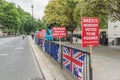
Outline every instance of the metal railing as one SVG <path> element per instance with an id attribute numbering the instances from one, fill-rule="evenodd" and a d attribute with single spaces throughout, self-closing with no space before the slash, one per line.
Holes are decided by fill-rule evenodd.
<path id="1" fill-rule="evenodd" d="M 66 68 L 64 69 L 70 73 L 70 74 L 74 76 L 75 80 L 92 80 L 92 73 L 91 64 L 90 53 L 88 52 L 86 52 L 82 50 L 77 49 L 62 45 L 59 44 L 51 41 L 46 41 L 42 39 L 38 39 L 36 40 L 36 44 L 37 44 L 46 52 L 47 52 L 50 57 L 50 58 L 54 58 L 54 60 L 58 62 L 61 68 L 62 69 Z"/>

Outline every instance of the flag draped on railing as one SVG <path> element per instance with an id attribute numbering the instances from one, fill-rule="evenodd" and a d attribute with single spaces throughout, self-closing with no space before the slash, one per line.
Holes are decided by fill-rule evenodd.
<path id="1" fill-rule="evenodd" d="M 46 41 L 45 44 L 45 50 L 50 56 L 51 52 L 51 43 L 48 41 Z"/>
<path id="2" fill-rule="evenodd" d="M 83 72 L 83 69 L 85 57 L 85 53 L 84 55 L 83 52 L 79 50 L 74 49 L 67 47 L 63 47 L 63 65 L 72 73 L 79 79 L 77 80 L 83 80 L 83 74 L 82 76 Z"/>
<path id="3" fill-rule="evenodd" d="M 59 44 L 54 44 L 56 43 L 52 44 L 52 48 L 51 46 L 52 50 L 52 54 L 53 58 L 57 61 L 59 60 L 60 51 Z"/>
<path id="4" fill-rule="evenodd" d="M 38 38 L 35 38 L 35 43 L 38 44 Z"/>
<path id="5" fill-rule="evenodd" d="M 75 77 L 76 75 L 75 79 L 80 80 L 92 80 L 92 75 L 89 75 L 92 73 L 90 67 L 90 57 L 89 53 L 84 51 L 73 48 L 66 46 L 62 46 L 64 45 L 60 46 L 59 44 L 49 41 L 47 41 L 43 39 L 36 39 L 35 42 L 50 55 L 50 58 L 54 58 L 56 61 L 60 62 L 61 66 L 61 70 L 63 67 L 64 66 L 69 72 L 70 70 L 70 73 L 74 75 Z"/>
<path id="6" fill-rule="evenodd" d="M 40 46 L 43 47 L 46 45 L 43 43 L 45 43 L 43 39 L 40 39 Z"/>

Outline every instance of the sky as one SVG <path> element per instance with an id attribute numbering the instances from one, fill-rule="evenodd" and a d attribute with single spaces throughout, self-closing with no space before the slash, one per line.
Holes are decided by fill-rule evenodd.
<path id="1" fill-rule="evenodd" d="M 32 15 L 32 10 L 31 6 L 33 5 L 34 6 L 33 9 L 33 17 L 38 19 L 42 19 L 43 15 L 44 17 L 44 12 L 45 8 L 49 1 L 50 0 L 5 0 L 8 2 L 12 2 L 16 4 L 17 5 L 18 5 L 24 10 L 28 12 Z"/>

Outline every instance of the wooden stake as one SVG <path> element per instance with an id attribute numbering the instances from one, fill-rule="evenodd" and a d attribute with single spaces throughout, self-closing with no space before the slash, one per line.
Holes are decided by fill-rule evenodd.
<path id="1" fill-rule="evenodd" d="M 62 49 L 61 42 L 61 38 L 59 36 L 59 42 L 60 54 L 60 58 L 61 70 L 62 68 L 62 55 L 63 57 L 62 53 Z"/>
<path id="2" fill-rule="evenodd" d="M 90 45 L 90 57 L 92 61 L 92 45 Z"/>
<path id="3" fill-rule="evenodd" d="M 90 80 L 92 80 L 93 76 L 92 78 L 93 74 L 92 76 L 92 45 L 90 45 L 90 62 L 89 60 L 90 64 Z"/>

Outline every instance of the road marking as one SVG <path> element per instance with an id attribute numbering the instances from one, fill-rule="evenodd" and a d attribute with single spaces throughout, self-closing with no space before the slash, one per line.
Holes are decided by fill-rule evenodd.
<path id="1" fill-rule="evenodd" d="M 12 45 L 8 45 L 5 47 L 15 47 Z"/>
<path id="2" fill-rule="evenodd" d="M 0 56 L 8 56 L 8 54 L 6 53 L 0 53 Z"/>
<path id="3" fill-rule="evenodd" d="M 21 50 L 25 48 L 23 47 L 17 47 L 13 49 L 17 50 Z"/>
<path id="4" fill-rule="evenodd" d="M 1 42 L 0 45 L 3 45 Z"/>
<path id="5" fill-rule="evenodd" d="M 41 80 L 40 77 L 36 77 L 34 78 L 30 78 L 27 80 Z"/>

